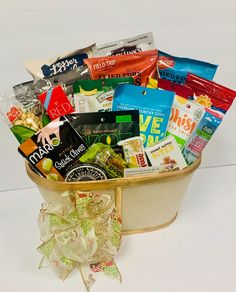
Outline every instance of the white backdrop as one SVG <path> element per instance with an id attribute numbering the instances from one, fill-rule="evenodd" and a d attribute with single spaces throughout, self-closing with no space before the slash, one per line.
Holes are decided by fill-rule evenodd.
<path id="1" fill-rule="evenodd" d="M 10 0 L 6 1 L 1 0 L 0 15 L 0 34 L 1 38 L 0 55 L 1 72 L 0 85 L 0 93 L 9 93 L 12 85 L 31 79 L 24 69 L 24 60 L 32 58 L 47 58 L 67 50 L 71 50 L 82 47 L 93 42 L 102 43 L 133 36 L 144 32 L 153 31 L 157 48 L 179 56 L 186 56 L 219 64 L 218 70 L 215 77 L 215 81 L 236 90 L 236 33 L 235 0 L 220 1 L 206 0 L 191 1 L 187 0 L 169 1 L 150 0 L 146 1 L 121 1 L 95 0 L 91 1 L 65 0 L 49 0 L 34 1 L 26 0 L 16 1 Z M 23 160 L 17 152 L 17 142 L 1 120 L 0 127 L 0 190 L 23 188 L 33 186 L 25 174 Z M 205 151 L 202 167 L 207 167 L 236 164 L 236 101 Z"/>

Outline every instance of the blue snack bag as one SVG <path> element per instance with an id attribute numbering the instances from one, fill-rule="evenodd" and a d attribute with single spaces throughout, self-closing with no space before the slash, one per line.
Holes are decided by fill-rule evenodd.
<path id="1" fill-rule="evenodd" d="M 173 101 L 175 93 L 170 91 L 154 89 L 138 86 L 128 84 L 124 85 L 121 85 L 116 88 L 113 100 L 112 111 L 125 110 L 139 110 L 140 114 L 140 134 L 143 138 L 144 147 L 153 145 L 165 137 L 167 127 Z"/>
<path id="2" fill-rule="evenodd" d="M 183 84 L 185 81 L 187 74 L 190 73 L 197 75 L 208 80 L 212 80 L 218 67 L 218 65 L 211 64 L 206 62 L 192 59 L 173 56 L 162 51 L 157 51 L 159 52 L 158 61 L 158 67 L 160 75 L 160 78 L 169 80 L 176 83 Z"/>

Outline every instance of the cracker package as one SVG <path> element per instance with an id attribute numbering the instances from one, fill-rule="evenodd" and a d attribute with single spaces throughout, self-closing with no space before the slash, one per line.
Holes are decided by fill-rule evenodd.
<path id="1" fill-rule="evenodd" d="M 207 108 L 206 107 L 204 115 L 192 134 L 184 147 L 183 152 L 183 154 L 187 163 L 190 164 L 194 162 L 200 155 L 222 121 L 222 116 L 221 116 Z"/>
<path id="2" fill-rule="evenodd" d="M 36 79 L 40 79 L 47 78 L 61 74 L 69 71 L 74 70 L 83 65 L 83 60 L 87 58 L 92 56 L 92 49 L 95 44 L 90 45 L 90 46 L 70 52 L 63 53 L 59 55 L 49 59 L 43 59 L 27 60 L 25 66 L 27 71 Z"/>
<path id="3" fill-rule="evenodd" d="M 110 56 L 119 55 L 132 54 L 149 50 L 155 49 L 154 41 L 152 32 L 151 32 L 139 35 L 129 38 L 112 42 L 100 45 L 96 45 L 93 49 L 93 56 L 97 57 L 100 56 Z"/>
<path id="4" fill-rule="evenodd" d="M 169 80 L 175 83 L 183 84 L 185 81 L 188 73 L 192 73 L 202 77 L 206 79 L 212 80 L 214 76 L 218 66 L 216 65 L 201 61 L 188 58 L 184 58 L 173 56 L 162 51 L 159 51 L 158 61 L 158 65 L 160 76 L 160 78 Z"/>
<path id="5" fill-rule="evenodd" d="M 84 62 L 89 68 L 91 79 L 117 78 L 132 77 L 134 78 L 134 84 L 144 86 L 148 83 L 148 77 L 155 77 L 157 74 L 157 49 L 148 51 L 126 55 L 109 56 L 85 59 Z"/>
<path id="6" fill-rule="evenodd" d="M 81 136 L 77 133 L 66 118 L 60 117 L 49 124 L 19 146 L 18 150 L 23 157 L 27 159 L 31 166 L 41 175 L 51 180 L 64 181 L 68 173 L 71 173 L 71 170 L 81 164 L 78 160 L 86 150 L 87 147 Z"/>
<path id="7" fill-rule="evenodd" d="M 71 104 L 64 91 L 60 85 L 57 86 L 52 88 L 51 88 L 38 96 L 39 99 L 43 105 L 48 114 L 51 119 L 52 120 L 56 119 L 61 116 L 74 112 L 74 109 Z"/>
<path id="8" fill-rule="evenodd" d="M 77 113 L 90 112 L 96 112 L 111 111 L 113 97 L 115 88 L 119 85 L 124 84 L 133 84 L 133 78 L 132 77 L 128 78 L 118 78 L 110 79 L 88 80 L 83 80 L 75 82 L 73 86 L 75 109 Z"/>
<path id="9" fill-rule="evenodd" d="M 90 146 L 95 143 L 102 143 L 111 146 L 115 152 L 121 155 L 122 153 L 122 147 L 117 145 L 119 141 L 136 136 L 139 136 L 139 111 L 130 111 L 105 112 L 91 113 L 80 113 L 82 114 L 74 113 L 66 116 L 72 125 L 76 130 L 83 138 L 87 146 Z"/>
<path id="10" fill-rule="evenodd" d="M 192 94 L 190 98 L 196 102 L 216 112 L 221 115 L 224 115 L 228 110 L 233 102 L 236 95 L 236 91 L 230 89 L 216 83 L 212 81 L 207 80 L 200 77 L 192 74 L 188 74 L 186 80 L 185 84 L 192 89 Z"/>
<path id="11" fill-rule="evenodd" d="M 179 170 L 184 168 L 188 165 L 187 164 L 176 141 L 173 136 L 169 136 L 164 139 L 158 143 L 152 146 L 145 149 L 145 151 L 150 162 L 152 166 L 157 166 L 168 165 L 168 168 L 171 164 L 172 165 L 171 169 L 174 170 Z"/>
<path id="12" fill-rule="evenodd" d="M 180 148 L 182 148 L 191 134 L 202 117 L 205 111 L 204 107 L 199 104 L 195 103 L 192 101 L 177 95 L 175 96 L 168 125 L 166 136 L 171 135 L 175 138 Z"/>
<path id="13" fill-rule="evenodd" d="M 169 92 L 171 91 L 153 89 L 131 85 L 122 85 L 117 88 L 114 96 L 112 110 L 116 111 L 119 110 L 139 110 L 140 114 L 140 133 L 143 138 L 144 142 L 144 147 L 153 145 L 164 138 L 165 136 L 169 118 L 174 97 L 174 92 Z"/>

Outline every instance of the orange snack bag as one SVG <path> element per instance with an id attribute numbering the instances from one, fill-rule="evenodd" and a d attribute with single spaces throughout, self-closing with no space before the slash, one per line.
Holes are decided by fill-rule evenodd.
<path id="1" fill-rule="evenodd" d="M 149 77 L 155 77 L 157 73 L 157 67 L 158 51 L 156 50 L 152 50 L 126 55 L 108 56 L 92 58 L 84 59 L 84 62 L 89 68 L 91 79 L 114 78 L 133 77 L 135 85 L 146 86 Z"/>

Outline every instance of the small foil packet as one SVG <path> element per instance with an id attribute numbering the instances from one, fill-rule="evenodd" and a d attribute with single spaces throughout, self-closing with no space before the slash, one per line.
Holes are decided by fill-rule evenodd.
<path id="1" fill-rule="evenodd" d="M 143 34 L 139 35 L 129 38 L 112 42 L 100 45 L 96 45 L 92 50 L 93 52 L 93 56 L 97 57 L 102 56 L 108 56 L 123 55 L 136 53 L 145 51 L 155 49 L 155 46 L 152 32 L 150 32 Z"/>
<path id="2" fill-rule="evenodd" d="M 73 113 L 67 116 L 67 117 L 71 124 L 82 137 L 86 143 L 88 147 L 95 143 L 102 143 L 108 145 L 118 154 L 123 155 L 122 146 L 118 146 L 118 142 L 135 136 L 139 136 L 139 111 L 119 111 L 115 112 L 81 113 Z"/>
<path id="3" fill-rule="evenodd" d="M 55 57 L 48 59 L 38 59 L 30 60 L 26 61 L 25 66 L 27 71 L 32 75 L 34 79 L 38 80 L 39 79 L 47 78 L 61 74 L 69 71 L 74 70 L 83 65 L 83 60 L 92 56 L 92 48 L 96 45 L 94 44 L 90 45 L 90 46 L 70 52 L 63 53 Z"/>
<path id="4" fill-rule="evenodd" d="M 192 73 L 202 77 L 206 79 L 212 80 L 214 76 L 217 69 L 218 65 L 216 65 L 201 61 L 188 58 L 177 57 L 166 53 L 162 51 L 159 51 L 158 60 L 158 65 L 160 76 L 160 78 L 169 80 L 175 83 L 182 84 L 185 82 L 187 74 Z"/>
<path id="5" fill-rule="evenodd" d="M 93 58 L 84 59 L 84 63 L 88 66 L 90 73 L 92 79 L 119 78 L 134 77 L 134 84 L 137 85 L 146 86 L 149 77 L 155 78 L 157 75 L 157 58 L 158 50 L 150 50 L 142 52 L 126 55 L 108 56 Z"/>
<path id="6" fill-rule="evenodd" d="M 188 165 L 187 164 L 176 141 L 173 136 L 168 136 L 157 144 L 152 146 L 145 149 L 145 151 L 150 162 L 152 166 L 159 166 L 172 165 L 172 170 L 180 170 L 186 167 Z"/>
<path id="7" fill-rule="evenodd" d="M 119 142 L 118 143 L 119 146 L 122 146 L 124 154 L 125 160 L 128 163 L 129 167 L 146 167 L 149 165 L 148 164 L 144 150 L 142 137 L 138 136 L 139 137 L 128 138 L 130 139 L 123 140 Z"/>
<path id="8" fill-rule="evenodd" d="M 165 136 L 169 118 L 174 97 L 174 92 L 164 90 L 160 90 L 152 89 L 144 87 L 131 85 L 121 85 L 116 89 L 113 101 L 112 109 L 113 111 L 122 110 L 139 110 L 140 114 L 140 134 L 143 138 L 144 147 L 153 145 L 164 138 Z"/>
<path id="9" fill-rule="evenodd" d="M 110 79 L 88 80 L 84 80 L 76 81 L 73 85 L 74 99 L 75 105 L 75 109 L 77 113 L 92 112 L 96 112 L 111 111 L 113 97 L 115 88 L 119 85 L 124 84 L 133 84 L 133 78 L 132 77 L 128 78 L 118 78 Z"/>
<path id="10" fill-rule="evenodd" d="M 97 166 L 103 169 L 106 173 L 108 178 L 120 178 L 124 176 L 124 170 L 126 167 L 126 162 L 120 157 L 122 156 L 117 155 L 111 147 L 107 145 L 100 143 L 96 143 L 89 147 L 89 148 L 79 159 L 81 163 L 89 164 Z"/>
<path id="11" fill-rule="evenodd" d="M 221 116 L 207 108 L 206 108 L 203 116 L 201 120 L 188 140 L 182 152 L 187 163 L 190 164 L 194 162 L 200 155 L 215 132 L 218 127 L 222 121 L 222 116 Z"/>
<path id="12" fill-rule="evenodd" d="M 50 123 L 45 127 L 23 143 L 18 148 L 19 152 L 30 164 L 41 175 L 51 180 L 60 181 L 64 181 L 73 168 L 81 164 L 79 159 L 87 149 L 87 147 L 82 138 L 71 125 L 65 117 L 60 117 Z"/>
<path id="13" fill-rule="evenodd" d="M 51 88 L 45 92 L 39 95 L 38 98 L 40 100 L 48 114 L 51 119 L 52 120 L 56 119 L 61 116 L 74 112 L 74 109 L 66 95 L 64 91 L 60 85 L 57 86 L 52 88 Z"/>

